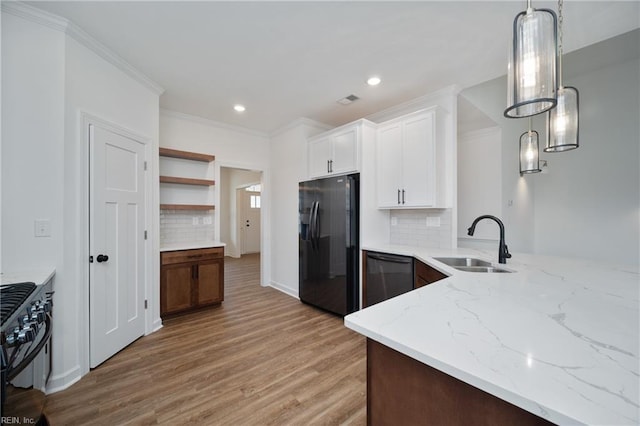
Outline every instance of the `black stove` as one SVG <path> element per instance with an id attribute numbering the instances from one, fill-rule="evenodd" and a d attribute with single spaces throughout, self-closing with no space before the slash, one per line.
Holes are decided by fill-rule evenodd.
<path id="1" fill-rule="evenodd" d="M 11 317 L 29 298 L 36 288 L 36 284 L 32 282 L 25 282 L 23 283 L 17 283 L 0 287 L 0 326 L 3 331 L 5 325 Z"/>
<path id="2" fill-rule="evenodd" d="M 50 280 L 40 286 L 30 282 L 13 283 L 0 286 L 0 382 L 1 424 L 27 423 L 33 425 L 47 425 L 47 420 L 43 412 L 46 386 L 51 369 L 51 355 L 50 344 L 52 329 L 52 282 Z"/>

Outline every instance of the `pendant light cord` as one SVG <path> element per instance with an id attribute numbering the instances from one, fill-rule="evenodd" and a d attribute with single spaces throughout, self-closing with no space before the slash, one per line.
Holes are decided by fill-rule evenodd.
<path id="1" fill-rule="evenodd" d="M 561 88 L 563 87 L 562 74 L 563 74 L 562 69 L 563 44 L 563 0 L 558 0 L 558 33 L 559 31 L 558 38 L 558 87 Z"/>

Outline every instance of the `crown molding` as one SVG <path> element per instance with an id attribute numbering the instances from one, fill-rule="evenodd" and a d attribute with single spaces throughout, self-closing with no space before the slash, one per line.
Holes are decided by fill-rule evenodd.
<path id="1" fill-rule="evenodd" d="M 334 128 L 334 127 L 318 121 L 304 117 L 301 117 L 288 124 L 283 126 L 269 134 L 270 137 L 275 137 L 285 132 L 293 129 L 299 126 L 303 125 L 311 127 L 316 129 L 322 132 L 330 130 Z"/>
<path id="2" fill-rule="evenodd" d="M 213 127 L 221 128 L 267 139 L 271 136 L 266 133 L 239 126 L 216 121 L 202 117 L 167 109 L 163 108 L 160 108 L 160 116 L 163 116 L 181 119 Z"/>
<path id="3" fill-rule="evenodd" d="M 1 1 L 1 7 L 2 13 L 8 13 L 13 15 L 64 33 L 78 42 L 108 62 L 146 87 L 159 96 L 164 92 L 165 89 L 135 68 L 103 44 L 69 20 L 18 1 Z"/>
<path id="4" fill-rule="evenodd" d="M 439 104 L 441 104 L 440 100 L 444 97 L 454 97 L 458 95 L 462 89 L 459 85 L 450 85 L 433 92 L 391 107 L 370 115 L 365 118 L 375 123 L 379 123 L 385 121 L 413 112 Z"/>

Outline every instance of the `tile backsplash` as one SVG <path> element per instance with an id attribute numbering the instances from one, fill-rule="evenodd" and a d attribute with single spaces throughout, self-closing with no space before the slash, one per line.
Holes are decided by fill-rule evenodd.
<path id="1" fill-rule="evenodd" d="M 452 248 L 452 209 L 417 209 L 415 210 L 392 210 L 390 213 L 390 243 L 393 244 L 423 247 L 442 248 Z"/>
<path id="2" fill-rule="evenodd" d="M 213 223 L 213 213 L 209 211 L 160 210 L 160 247 L 174 244 L 187 243 L 195 243 L 215 240 L 215 229 Z"/>

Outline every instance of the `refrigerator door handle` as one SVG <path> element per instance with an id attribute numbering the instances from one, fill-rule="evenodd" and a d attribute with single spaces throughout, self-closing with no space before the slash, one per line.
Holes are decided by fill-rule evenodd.
<path id="1" fill-rule="evenodd" d="M 314 234 L 316 250 L 319 250 L 320 242 L 320 233 L 319 212 L 319 201 L 316 201 L 315 205 L 314 224 Z"/>
<path id="2" fill-rule="evenodd" d="M 309 222 L 308 239 L 310 240 L 311 244 L 313 250 L 315 250 L 314 232 L 315 220 L 314 218 L 316 201 L 315 200 L 312 204 L 310 213 Z"/>

